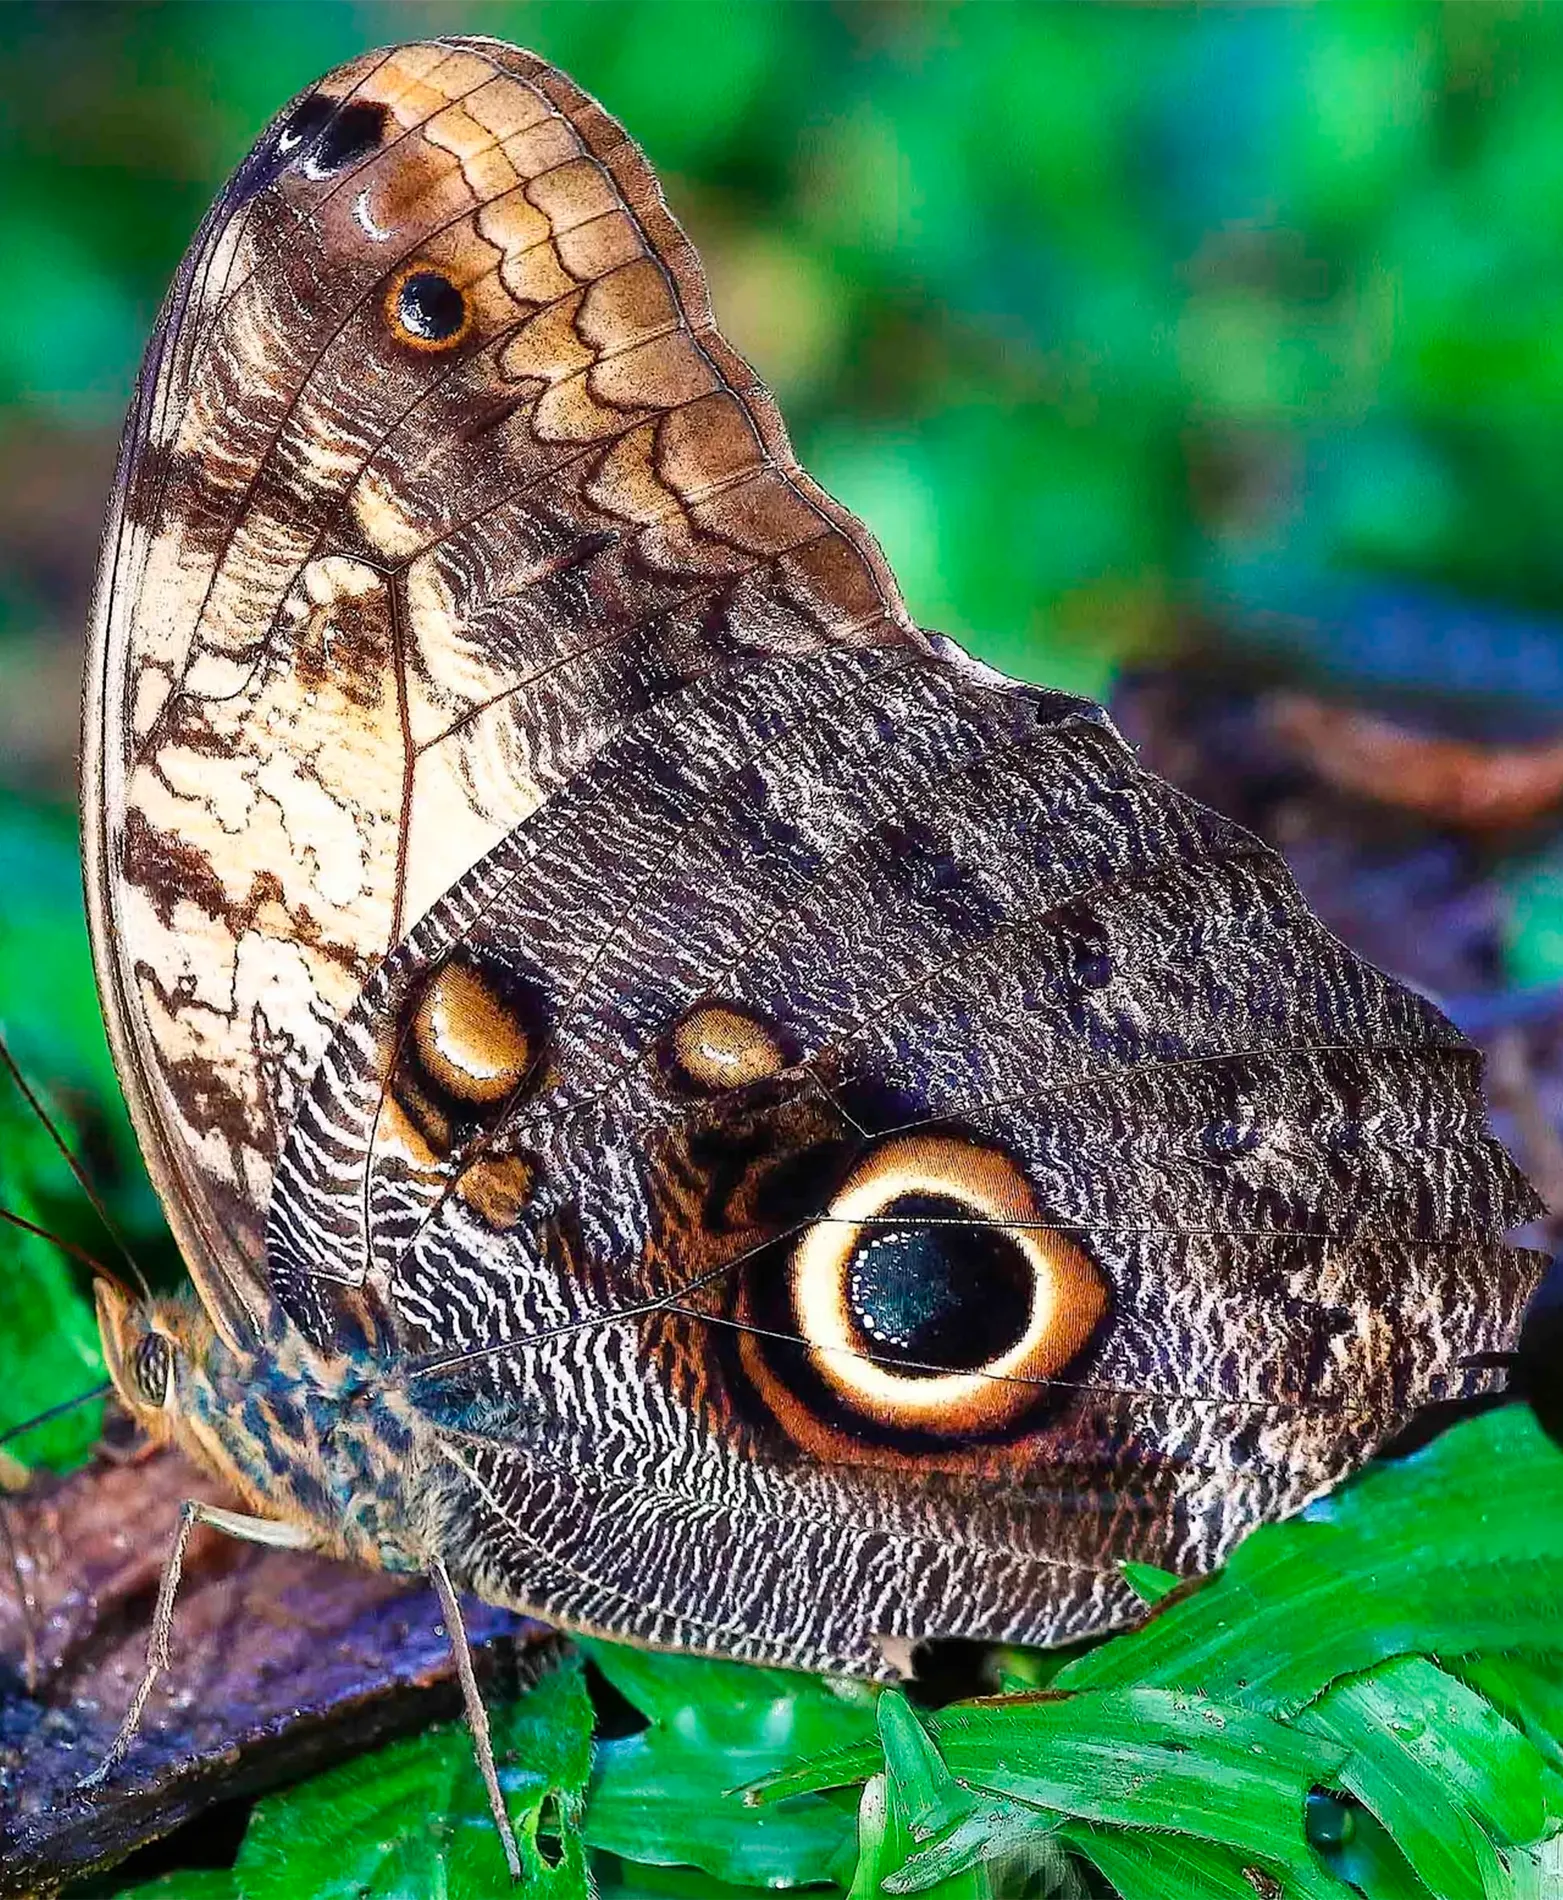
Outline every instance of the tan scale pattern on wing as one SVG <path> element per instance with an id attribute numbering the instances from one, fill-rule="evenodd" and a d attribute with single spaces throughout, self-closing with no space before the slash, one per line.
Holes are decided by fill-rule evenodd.
<path id="1" fill-rule="evenodd" d="M 370 971 L 431 903 L 600 746 L 622 718 L 691 677 L 827 642 L 919 641 L 871 537 L 797 468 L 771 398 L 714 330 L 699 265 L 637 148 L 592 100 L 537 59 L 490 41 L 435 41 L 366 56 L 329 77 L 313 95 L 384 118 L 372 148 L 314 176 L 307 138 L 281 163 L 282 114 L 214 208 L 172 288 L 131 414 L 100 576 L 86 708 L 84 811 L 95 944 L 112 1032 L 146 1149 L 205 1297 L 231 1338 L 263 1307 L 257 1264 L 275 1160 L 303 1084 Z M 387 319 L 387 290 L 413 267 L 442 274 L 464 294 L 471 323 L 451 349 L 408 347 Z"/>

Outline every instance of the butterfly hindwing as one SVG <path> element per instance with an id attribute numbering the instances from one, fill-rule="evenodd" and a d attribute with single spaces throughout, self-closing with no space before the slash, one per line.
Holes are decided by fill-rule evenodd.
<path id="1" fill-rule="evenodd" d="M 641 717 L 436 904 L 373 978 L 325 1057 L 289 1141 L 271 1214 L 270 1267 L 285 1318 L 329 1351 L 370 1317 L 387 1373 L 425 1433 L 440 1546 L 479 1593 L 585 1627 L 820 1668 L 880 1669 L 883 1639 L 943 1635 L 1055 1642 L 1131 1613 L 1119 1559 L 1203 1568 L 1255 1520 L 1292 1507 L 1340 1475 L 1424 1401 L 1469 1389 L 1459 1358 L 1511 1336 L 1532 1270 L 1500 1238 L 1534 1203 L 1483 1127 L 1477 1064 L 1438 1012 L 1351 956 L 1310 915 L 1275 855 L 1144 772 L 1095 709 L 891 648 L 782 659 L 688 689 Z"/>

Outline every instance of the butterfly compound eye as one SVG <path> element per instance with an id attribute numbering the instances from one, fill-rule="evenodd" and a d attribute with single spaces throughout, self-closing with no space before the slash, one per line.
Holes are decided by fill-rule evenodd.
<path id="1" fill-rule="evenodd" d="M 451 349 L 462 341 L 471 329 L 472 317 L 470 302 L 464 292 L 443 272 L 421 264 L 399 274 L 387 294 L 386 309 L 390 325 L 398 340 L 417 349 L 433 351 Z"/>
<path id="2" fill-rule="evenodd" d="M 891 1138 L 858 1164 L 837 1193 L 825 1219 L 812 1226 L 793 1254 L 791 1275 L 794 1315 L 818 1375 L 839 1401 L 878 1424 L 947 1438 L 992 1433 L 1035 1403 L 1037 1382 L 1056 1376 L 1085 1346 L 1106 1308 L 1106 1291 L 1099 1271 L 1075 1241 L 1042 1225 L 1028 1181 L 1006 1155 L 971 1142 L 943 1136 Z"/>
<path id="3" fill-rule="evenodd" d="M 173 1348 L 164 1333 L 147 1332 L 136 1343 L 129 1357 L 129 1373 L 137 1394 L 148 1404 L 160 1407 L 166 1403 L 171 1383 L 173 1367 Z"/>

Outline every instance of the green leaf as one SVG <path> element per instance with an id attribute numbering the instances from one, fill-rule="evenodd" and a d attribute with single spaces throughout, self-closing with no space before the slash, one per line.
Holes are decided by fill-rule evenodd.
<path id="1" fill-rule="evenodd" d="M 454 1723 L 363 1757 L 257 1805 L 234 1869 L 240 1900 L 454 1900 L 484 1900 L 513 1891 L 465 1724 Z M 573 1657 L 548 1674 L 518 1702 L 491 1714 L 500 1776 L 524 1861 L 521 1893 L 529 1900 L 585 1900 L 589 1885 L 579 1824 L 590 1760 L 591 1706 L 579 1661 Z M 552 1860 L 539 1847 L 539 1835 L 559 1837 Z"/>
<path id="2" fill-rule="evenodd" d="M 1486 1698 L 1424 1657 L 1403 1659 L 1340 1685 L 1307 1713 L 1308 1726 L 1320 1726 L 1353 1749 L 1363 1745 L 1342 1735 L 1342 1729 L 1354 1729 L 1378 1747 L 1387 1741 L 1419 1763 L 1500 1841 L 1522 1846 L 1543 1838 L 1563 1787 L 1540 1753 Z"/>
<path id="3" fill-rule="evenodd" d="M 121 1891 L 116 1900 L 240 1900 L 233 1874 L 228 1870 L 201 1870 L 172 1871 L 151 1881 Z"/>
<path id="4" fill-rule="evenodd" d="M 1174 1573 L 1154 1565 L 1132 1561 L 1125 1561 L 1119 1565 L 1120 1574 L 1142 1601 L 1149 1605 L 1155 1605 L 1177 1588 L 1183 1580 Z"/>
<path id="5" fill-rule="evenodd" d="M 752 1889 L 721 1882 L 697 1869 L 685 1866 L 662 1866 L 630 1863 L 616 1856 L 595 1850 L 588 1859 L 597 1892 L 606 1900 L 752 1900 Z"/>
<path id="6" fill-rule="evenodd" d="M 1331 1779 L 1345 1758 L 1344 1748 L 1242 1708 L 1179 1692 L 1137 1688 L 955 1708 L 929 1722 L 948 1770 L 967 1788 L 1080 1820 L 1185 1833 L 1299 1870 L 1315 1865 L 1302 1828 L 1308 1788 Z M 766 1798 L 860 1781 L 878 1769 L 882 1751 L 868 1744 L 768 1777 L 758 1789 Z"/>
<path id="7" fill-rule="evenodd" d="M 1228 1849 L 1188 1838 L 1169 1838 L 1125 1830 L 1087 1830 L 1070 1825 L 1065 1838 L 1111 1882 L 1121 1900 L 1284 1900 L 1351 1900 L 1349 1888 L 1322 1869 L 1281 1868 L 1258 1857 L 1248 1860 Z"/>
<path id="8" fill-rule="evenodd" d="M 1558 1775 L 1563 1775 L 1563 1653 L 1546 1656 L 1517 1657 L 1505 1655 L 1462 1659 L 1458 1665 L 1458 1675 L 1522 1732 Z"/>
<path id="9" fill-rule="evenodd" d="M 1384 1825 L 1419 1876 L 1441 1900 L 1481 1900 L 1502 1888 L 1507 1876 L 1491 1838 L 1509 1845 L 1529 1845 L 1547 1832 L 1550 1770 L 1524 1737 L 1478 1694 L 1424 1658 L 1406 1658 L 1338 1686 L 1309 1711 L 1305 1721 L 1351 1750 L 1340 1780 Z"/>
<path id="10" fill-rule="evenodd" d="M 903 1694 L 890 1689 L 880 1696 L 877 1711 L 879 1735 L 886 1769 L 897 1798 L 898 1808 L 915 1840 L 924 1841 L 954 1825 L 970 1813 L 975 1804 L 974 1797 L 955 1782 L 942 1757 Z"/>
<path id="11" fill-rule="evenodd" d="M 847 1900 L 880 1900 L 881 1894 L 910 1890 L 892 1883 L 912 1861 L 918 1848 L 892 1782 L 884 1775 L 874 1775 L 865 1784 L 859 1805 L 858 1836 L 858 1864 Z M 991 1900 L 992 1888 L 984 1867 L 976 1865 L 925 1890 L 935 1900 Z"/>
<path id="12" fill-rule="evenodd" d="M 896 1873 L 885 1876 L 887 1893 L 923 1893 L 984 1863 L 1002 1863 L 1005 1881 L 1024 1870 L 1027 1877 L 1044 1877 L 1055 1887 L 1069 1883 L 1067 1858 L 1058 1844 L 1062 1823 L 1056 1818 L 1014 1802 L 982 1798 L 939 1840 L 919 1848 Z"/>
<path id="13" fill-rule="evenodd" d="M 738 1790 L 784 1763 L 874 1735 L 873 1694 L 855 1684 L 838 1693 L 825 1681 L 803 1674 L 651 1652 L 591 1640 L 582 1647 L 615 1688 L 652 1721 L 642 1733 L 598 1745 L 586 1821 L 587 1843 L 635 1862 L 698 1867 L 718 1879 L 751 1885 L 790 1886 L 829 1880 L 851 1847 L 852 1811 L 813 1794 L 758 1813 Z"/>
<path id="14" fill-rule="evenodd" d="M 1127 1683 L 1199 1685 L 1210 1696 L 1282 1713 L 1295 1713 L 1337 1680 L 1399 1655 L 1420 1652 L 1457 1656 L 1493 1650 L 1551 1649 L 1558 1641 L 1558 1603 L 1563 1593 L 1563 1453 L 1544 1435 L 1528 1408 L 1513 1405 L 1464 1423 L 1407 1460 L 1371 1470 L 1293 1520 L 1254 1531 L 1210 1582 L 1144 1625 L 1073 1662 L 1056 1680 L 1059 1688 L 1100 1688 Z"/>
<path id="15" fill-rule="evenodd" d="M 954 1779 L 926 1729 L 903 1695 L 893 1689 L 882 1694 L 877 1709 L 891 1809 L 911 1843 L 920 1845 L 882 1878 L 885 1893 L 926 1893 L 978 1872 L 989 1861 L 1015 1858 L 1025 1849 L 1039 1874 L 1050 1869 L 1062 1878 L 1062 1855 L 1048 1840 L 1058 1821 L 1010 1800 L 977 1797 Z"/>
<path id="16" fill-rule="evenodd" d="M 1512 1900 L 1555 1900 L 1563 1890 L 1563 1834 L 1557 1834 L 1536 1849 L 1520 1852 L 1512 1857 Z"/>

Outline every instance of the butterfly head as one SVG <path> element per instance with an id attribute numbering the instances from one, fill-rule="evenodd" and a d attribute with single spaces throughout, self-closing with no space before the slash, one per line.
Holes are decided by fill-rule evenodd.
<path id="1" fill-rule="evenodd" d="M 289 1524 L 297 1540 L 334 1554 L 394 1570 L 417 1570 L 423 1562 L 386 1475 L 413 1452 L 404 1406 L 395 1392 L 374 1399 L 350 1359 L 325 1359 L 294 1342 L 276 1351 L 270 1343 L 241 1352 L 228 1345 L 195 1295 L 137 1300 L 114 1283 L 98 1283 L 98 1316 L 107 1369 L 118 1395 L 138 1426 L 156 1444 L 175 1444 L 192 1462 L 218 1478 L 257 1515 Z"/>
<path id="2" fill-rule="evenodd" d="M 201 1379 L 218 1339 L 212 1322 L 196 1300 L 185 1298 L 135 1300 L 115 1284 L 100 1280 L 96 1290 L 97 1313 L 107 1369 L 119 1397 L 138 1425 L 157 1443 L 182 1442 L 189 1437 L 192 1386 Z"/>

